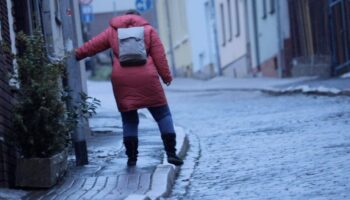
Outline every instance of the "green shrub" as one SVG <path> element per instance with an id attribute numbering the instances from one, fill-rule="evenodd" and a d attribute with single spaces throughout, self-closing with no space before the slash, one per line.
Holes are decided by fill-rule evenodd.
<path id="1" fill-rule="evenodd" d="M 43 36 L 38 30 L 34 34 L 29 36 L 19 32 L 17 41 L 21 49 L 20 54 L 15 56 L 18 66 L 18 72 L 15 78 L 19 86 L 16 97 L 17 101 L 14 114 L 14 130 L 21 155 L 26 158 L 37 157 L 49 157 L 61 151 L 69 145 L 70 139 L 70 135 L 75 127 L 80 114 L 94 112 L 99 100 L 93 99 L 91 103 L 86 101 L 89 97 L 82 93 L 82 102 L 77 106 L 73 108 L 67 108 L 67 103 L 70 99 L 68 89 L 62 86 L 62 80 L 66 74 L 65 69 L 64 60 L 54 62 L 49 59 L 46 51 Z"/>

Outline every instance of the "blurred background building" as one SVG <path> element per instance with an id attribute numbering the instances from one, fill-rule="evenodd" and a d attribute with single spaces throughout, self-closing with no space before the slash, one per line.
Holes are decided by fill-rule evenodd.
<path id="1" fill-rule="evenodd" d="M 12 53 L 20 52 L 20 48 L 16 44 L 16 35 L 20 30 L 30 35 L 36 29 L 40 29 L 45 37 L 46 47 L 51 57 L 59 57 L 64 55 L 107 28 L 110 19 L 130 9 L 137 9 L 158 31 L 164 45 L 172 72 L 176 77 L 191 77 L 205 79 L 221 76 L 237 78 L 248 77 L 284 77 L 313 76 L 326 77 L 337 76 L 350 72 L 350 0 L 189 0 L 105 0 L 101 1 L 85 0 L 76 1 L 62 0 L 25 0 L 21 1 L 9 0 L 0 0 L 0 104 L 0 186 L 9 186 L 13 185 L 16 154 L 13 137 L 11 133 L 11 117 L 13 106 L 16 99 L 12 88 L 17 86 L 12 84 L 8 74 L 16 70 L 16 63 L 5 50 L 3 44 L 9 44 L 9 48 Z M 107 69 L 106 74 L 107 80 L 111 70 L 111 53 L 107 51 L 92 59 L 85 60 L 89 71 L 95 72 L 98 67 Z M 80 71 L 82 90 L 86 92 L 86 83 L 85 62 L 79 62 Z M 69 20 L 73 29 L 72 34 L 65 33 L 63 25 L 67 24 L 65 20 Z M 62 7 L 63 3 L 69 7 Z"/>
<path id="2" fill-rule="evenodd" d="M 175 1 L 163 0 L 108 0 L 104 1 L 93 1 L 89 5 L 92 15 L 87 20 L 83 18 L 85 40 L 96 35 L 108 26 L 109 19 L 124 12 L 129 9 L 139 9 L 143 16 L 157 29 L 165 47 L 170 66 L 175 76 L 206 79 L 221 75 L 231 77 L 258 77 L 262 76 L 275 77 L 316 76 L 328 77 L 342 74 L 349 71 L 350 60 L 349 39 L 350 10 L 349 1 L 343 0 L 205 0 L 190 1 L 180 0 Z M 105 52 L 94 61 L 93 68 L 99 64 L 106 66 L 110 65 L 109 53 Z M 143 5 L 140 10 L 136 5 Z"/>
<path id="3" fill-rule="evenodd" d="M 345 0 L 225 0 L 175 1 L 155 0 L 156 3 L 160 34 L 167 47 L 168 56 L 173 55 L 174 63 L 176 71 L 187 72 L 176 74 L 180 76 L 192 76 L 202 78 L 208 78 L 218 75 L 234 77 L 244 77 L 265 76 L 274 77 L 307 76 L 315 76 L 328 77 L 341 74 L 349 71 L 350 61 L 349 49 L 350 3 Z M 192 59 L 188 60 L 190 54 Z"/>
<path id="4" fill-rule="evenodd" d="M 156 3 L 157 16 L 159 23 L 159 34 L 161 38 L 164 43 L 165 49 L 168 57 L 169 63 L 175 76 L 183 76 L 187 77 L 191 76 L 192 70 L 192 64 L 191 47 L 189 29 L 186 10 L 186 0 L 169 1 L 165 0 L 157 0 Z"/>

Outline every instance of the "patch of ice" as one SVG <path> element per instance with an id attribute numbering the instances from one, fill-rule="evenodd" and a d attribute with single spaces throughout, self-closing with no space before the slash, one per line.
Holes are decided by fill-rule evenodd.
<path id="1" fill-rule="evenodd" d="M 343 78 L 350 78 L 350 72 L 344 74 L 340 77 Z"/>

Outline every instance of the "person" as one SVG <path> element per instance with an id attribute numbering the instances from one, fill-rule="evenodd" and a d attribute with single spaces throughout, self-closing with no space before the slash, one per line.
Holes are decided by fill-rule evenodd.
<path id="1" fill-rule="evenodd" d="M 143 108 L 147 108 L 157 123 L 160 131 L 168 162 L 175 165 L 183 165 L 183 160 L 176 155 L 176 136 L 172 116 L 159 76 L 168 87 L 172 82 L 172 78 L 163 45 L 155 29 L 135 10 L 129 10 L 124 15 L 115 17 L 110 20 L 109 27 L 98 35 L 75 50 L 75 56 L 77 60 L 92 56 L 111 47 L 113 54 L 113 66 L 111 80 L 114 94 L 118 109 L 121 114 L 123 126 L 123 141 L 128 159 L 127 166 L 136 166 L 138 151 L 138 129 L 139 119 L 137 110 Z M 147 51 L 147 63 L 141 66 L 125 67 L 120 64 L 118 55 L 119 51 L 118 40 L 118 28 L 144 27 L 144 45 Z"/>

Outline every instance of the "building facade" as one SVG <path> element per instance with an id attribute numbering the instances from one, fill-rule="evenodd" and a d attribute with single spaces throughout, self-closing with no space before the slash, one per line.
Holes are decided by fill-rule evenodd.
<path id="1" fill-rule="evenodd" d="M 249 0 L 247 3 L 248 9 L 247 7 L 248 12 L 249 36 L 250 52 L 251 64 L 254 73 L 260 73 L 264 76 L 277 76 L 277 65 L 278 45 L 277 14 L 276 10 L 275 1 L 271 0 Z"/>
<path id="2" fill-rule="evenodd" d="M 192 76 L 192 67 L 193 69 L 191 44 L 190 39 L 186 9 L 186 0 L 169 1 L 167 0 L 156 0 L 155 3 L 157 13 L 158 23 L 158 29 L 160 37 L 164 44 L 168 59 L 170 65 L 172 70 L 173 75 L 178 76 L 183 76 L 185 77 Z"/>
<path id="3" fill-rule="evenodd" d="M 197 1 L 186 1 L 186 9 L 188 26 L 189 38 L 191 38 L 192 64 L 192 69 L 194 78 L 195 77 L 204 79 L 213 77 L 219 74 L 219 68 L 218 57 L 216 42 L 216 34 L 215 11 L 213 8 L 213 0 L 199 0 Z"/>
<path id="4" fill-rule="evenodd" d="M 250 63 L 249 58 L 248 40 L 247 23 L 247 2 L 240 0 L 216 0 L 215 3 L 216 23 L 220 62 L 221 70 L 223 75 L 233 77 L 244 77 L 248 76 Z"/>
<path id="5" fill-rule="evenodd" d="M 192 61 L 189 61 L 187 56 L 174 56 L 176 65 L 187 65 L 184 63 L 191 63 L 193 75 L 198 77 L 212 77 L 218 75 L 233 77 L 253 77 L 257 76 L 278 77 L 303 76 L 315 76 L 328 77 L 332 75 L 338 75 L 350 71 L 350 2 L 346 0 L 214 0 L 186 1 L 187 20 L 182 19 L 186 16 L 177 10 L 182 1 L 174 1 L 158 0 L 157 8 L 159 17 L 160 33 L 167 46 L 176 46 L 175 52 L 192 52 Z M 181 48 L 183 44 L 191 44 L 189 49 Z M 172 9 L 166 17 L 168 3 Z M 187 27 L 188 32 L 184 31 Z"/>
<path id="6" fill-rule="evenodd" d="M 289 37 L 289 24 L 282 20 L 288 17 L 288 8 L 285 0 L 280 1 L 268 0 L 259 1 L 255 0 L 219 0 L 215 1 L 207 0 L 208 1 L 187 1 L 188 24 L 192 49 L 193 69 L 195 75 L 197 71 L 202 73 L 209 74 L 209 77 L 213 75 L 220 75 L 239 78 L 257 76 L 270 76 L 274 77 L 281 76 L 283 70 L 278 68 L 283 57 L 284 59 L 283 49 L 287 42 Z M 211 14 L 215 15 L 212 18 Z"/>
<path id="7" fill-rule="evenodd" d="M 44 36 L 48 55 L 50 58 L 61 57 L 72 51 L 77 44 L 82 42 L 79 10 L 79 6 L 78 2 L 71 2 L 67 0 L 56 0 L 52 1 L 30 0 L 21 1 L 7 0 L 0 0 L 0 68 L 0 153 L 0 187 L 10 187 L 14 186 L 15 174 L 15 169 L 16 159 L 18 155 L 15 145 L 16 141 L 11 130 L 12 129 L 13 107 L 16 102 L 14 90 L 19 86 L 10 79 L 9 73 L 16 73 L 16 63 L 11 54 L 21 53 L 21 47 L 16 45 L 16 33 L 21 31 L 30 35 L 36 30 L 41 30 Z M 63 27 L 63 17 L 71 19 L 72 23 L 70 28 L 74 30 L 74 35 L 67 36 L 64 32 Z M 80 67 L 81 76 L 75 80 L 82 80 L 81 84 L 85 85 L 83 64 Z M 87 91 L 81 88 L 74 90 L 78 93 Z M 60 5 L 64 1 L 68 7 Z M 87 127 L 88 123 L 81 126 Z"/>

